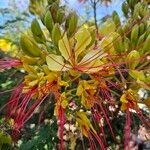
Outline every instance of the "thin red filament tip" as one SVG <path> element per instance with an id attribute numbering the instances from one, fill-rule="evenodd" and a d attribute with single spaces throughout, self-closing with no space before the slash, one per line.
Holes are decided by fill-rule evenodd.
<path id="1" fill-rule="evenodd" d="M 8 58 L 3 58 L 5 59 L 0 59 L 0 70 L 7 69 L 14 67 L 16 67 L 22 65 L 22 62 L 20 60 L 16 59 Z"/>

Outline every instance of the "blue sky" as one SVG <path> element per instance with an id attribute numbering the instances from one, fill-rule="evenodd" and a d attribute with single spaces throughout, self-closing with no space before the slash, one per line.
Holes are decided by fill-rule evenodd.
<path id="1" fill-rule="evenodd" d="M 102 4 L 99 8 L 98 6 L 98 14 L 99 16 L 97 17 L 101 18 L 106 15 L 109 14 L 111 14 L 113 10 L 116 10 L 120 15 L 121 11 L 121 7 L 122 1 L 125 1 L 123 0 L 114 0 L 112 4 L 111 3 L 109 7 L 107 7 L 103 5 Z M 29 0 L 0 0 L 0 8 L 7 8 L 8 6 L 8 2 L 14 3 L 13 2 L 13 1 L 17 1 L 18 3 L 18 5 L 17 6 L 24 9 L 26 8 L 29 2 Z M 82 3 L 78 3 L 77 0 L 66 0 L 69 2 L 69 6 L 77 11 L 79 15 L 83 14 L 84 12 L 83 4 Z"/>
<path id="2" fill-rule="evenodd" d="M 0 8 L 3 8 L 7 7 L 7 0 L 0 0 Z"/>
<path id="3" fill-rule="evenodd" d="M 122 16 L 121 7 L 121 5 L 124 0 L 113 0 L 113 3 L 109 5 L 109 7 L 104 6 L 106 5 L 100 5 L 97 10 L 97 16 L 98 20 L 99 20 L 105 16 L 108 15 L 112 14 L 113 10 L 116 10 L 120 16 Z M 29 0 L 0 0 L 0 8 L 13 8 L 14 10 L 14 7 L 11 7 L 15 4 L 16 10 L 15 12 L 19 13 L 20 9 L 22 11 L 27 9 L 29 2 Z M 78 1 L 76 0 L 65 0 L 68 1 L 69 5 L 69 7 L 73 9 L 77 12 L 79 16 L 83 16 L 85 13 L 85 7 L 83 7 L 83 3 L 78 3 Z M 4 24 L 6 19 L 8 19 L 7 15 L 3 16 L 2 15 L 0 12 L 0 25 Z M 92 13 L 90 10 L 89 15 L 90 18 L 93 17 L 93 11 Z M 15 14 L 12 14 L 13 17 L 15 17 Z M 14 3 L 15 2 L 16 2 L 18 3 Z M 19 10 L 18 12 L 16 11 Z"/>
<path id="4" fill-rule="evenodd" d="M 29 0 L 0 0 L 0 8 L 7 8 L 11 6 L 12 4 L 13 6 L 14 1 L 16 2 L 18 3 L 16 3 L 18 8 L 23 9 L 21 8 L 26 9 L 29 2 Z M 9 5 L 8 6 L 8 4 L 9 4 Z"/>
<path id="5" fill-rule="evenodd" d="M 110 7 L 108 7 L 104 5 L 99 5 L 97 9 L 97 15 L 98 19 L 100 19 L 105 16 L 107 15 L 111 15 L 114 10 L 116 10 L 121 17 L 122 15 L 121 6 L 124 0 L 113 0 L 113 2 L 108 6 Z M 79 15 L 81 15 L 85 13 L 85 8 L 83 7 L 83 3 L 77 3 L 77 0 L 68 0 L 69 2 L 70 7 L 71 7 L 77 11 Z M 93 15 L 92 12 L 91 13 L 90 11 L 91 15 Z"/>

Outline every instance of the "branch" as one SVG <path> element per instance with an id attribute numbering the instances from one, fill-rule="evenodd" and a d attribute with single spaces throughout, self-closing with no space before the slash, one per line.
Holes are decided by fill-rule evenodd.
<path id="1" fill-rule="evenodd" d="M 94 17 L 94 21 L 96 29 L 96 33 L 98 36 L 98 30 L 97 17 L 97 5 L 99 1 L 100 0 L 90 0 L 91 3 L 93 8 Z"/>

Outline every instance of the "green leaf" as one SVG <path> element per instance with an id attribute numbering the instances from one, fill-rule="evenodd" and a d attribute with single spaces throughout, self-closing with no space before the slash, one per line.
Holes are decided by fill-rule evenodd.
<path id="1" fill-rule="evenodd" d="M 99 31 L 102 36 L 107 36 L 111 33 L 114 32 L 116 28 L 114 22 L 110 19 L 109 19 L 101 25 L 100 26 Z"/>
<path id="2" fill-rule="evenodd" d="M 46 58 L 46 61 L 49 69 L 53 71 L 66 71 L 70 69 L 72 67 L 69 65 L 64 63 L 64 60 L 62 56 L 57 55 L 53 54 L 49 54 Z"/>
<path id="3" fill-rule="evenodd" d="M 10 135 L 5 134 L 3 131 L 0 131 L 0 145 L 7 144 L 11 144 L 12 140 L 10 136 Z"/>
<path id="4" fill-rule="evenodd" d="M 64 58 L 65 58 L 65 60 L 69 61 L 71 64 L 71 59 L 70 61 L 71 56 L 71 52 L 69 43 L 66 32 L 64 36 L 59 42 L 59 50 Z"/>
<path id="5" fill-rule="evenodd" d="M 80 28 L 78 32 L 75 34 L 75 38 L 77 41 L 76 45 L 75 46 L 75 56 L 77 60 L 78 55 L 85 50 L 88 45 L 89 45 L 91 41 L 91 37 L 90 33 L 87 29 L 83 28 Z"/>
<path id="6" fill-rule="evenodd" d="M 135 69 L 138 64 L 139 64 L 140 60 L 140 55 L 138 51 L 134 50 L 130 52 L 127 57 L 127 61 L 129 61 L 129 68 L 131 69 Z"/>
<path id="7" fill-rule="evenodd" d="M 103 51 L 108 52 L 112 54 L 116 53 L 116 49 L 114 48 L 114 44 L 115 45 L 120 42 L 122 42 L 122 40 L 120 34 L 116 33 L 117 32 L 113 32 L 107 36 L 100 41 L 99 47 L 103 49 Z M 116 44 L 113 43 L 116 42 Z"/>
<path id="8" fill-rule="evenodd" d="M 130 77 L 131 75 L 134 79 L 142 81 L 145 81 L 145 76 L 143 71 L 131 70 L 129 71 Z"/>
<path id="9" fill-rule="evenodd" d="M 103 63 L 100 59 L 104 57 L 106 55 L 102 53 L 104 52 L 97 50 L 92 50 L 88 52 L 83 58 L 78 65 L 84 66 L 85 70 L 83 71 L 90 73 L 97 72 L 103 68 L 100 67 Z"/>

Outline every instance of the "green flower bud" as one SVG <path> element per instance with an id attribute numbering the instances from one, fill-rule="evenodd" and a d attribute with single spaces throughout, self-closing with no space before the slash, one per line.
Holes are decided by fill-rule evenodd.
<path id="1" fill-rule="evenodd" d="M 62 24 L 65 18 L 65 14 L 64 9 L 60 8 L 57 12 L 57 15 L 56 19 L 59 24 Z"/>
<path id="2" fill-rule="evenodd" d="M 58 46 L 58 42 L 61 38 L 62 34 L 61 36 L 61 31 L 60 27 L 58 23 L 56 23 L 53 28 L 52 33 L 52 40 L 55 45 Z"/>
<path id="3" fill-rule="evenodd" d="M 46 42 L 46 39 L 40 26 L 37 20 L 35 18 L 32 22 L 31 26 L 31 30 L 36 41 L 40 43 L 42 43 Z"/>
<path id="4" fill-rule="evenodd" d="M 48 10 L 47 13 L 45 15 L 44 19 L 44 23 L 46 27 L 49 31 L 51 34 L 54 24 L 53 19 L 50 12 Z"/>
<path id="5" fill-rule="evenodd" d="M 131 35 L 131 41 L 133 44 L 134 47 L 138 41 L 139 27 L 138 25 L 135 25 L 132 30 Z"/>
<path id="6" fill-rule="evenodd" d="M 69 37 L 73 36 L 72 35 L 75 31 L 77 27 L 78 19 L 78 17 L 76 13 L 75 12 L 71 12 L 73 13 L 70 13 L 66 20 L 66 22 L 65 26 Z"/>
<path id="7" fill-rule="evenodd" d="M 28 56 L 35 57 L 40 57 L 41 53 L 41 50 L 33 39 L 28 36 L 24 34 L 22 34 L 20 40 L 20 45 L 24 53 L 28 55 Z"/>
<path id="8" fill-rule="evenodd" d="M 118 14 L 115 10 L 112 15 L 113 20 L 115 24 L 117 27 L 121 25 L 120 19 Z"/>

